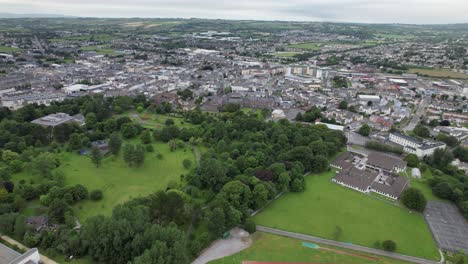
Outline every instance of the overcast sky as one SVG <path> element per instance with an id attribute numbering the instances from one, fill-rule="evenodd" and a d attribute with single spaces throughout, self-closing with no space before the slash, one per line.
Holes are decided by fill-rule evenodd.
<path id="1" fill-rule="evenodd" d="M 413 23 L 424 24 L 447 23 L 468 23 L 468 0 L 231 0 L 227 1 L 219 0 L 0 0 L 0 12 L 21 13 L 41 13 L 93 17 L 155 17 L 243 19 L 270 20 L 323 21 L 352 22 L 392 23 Z"/>

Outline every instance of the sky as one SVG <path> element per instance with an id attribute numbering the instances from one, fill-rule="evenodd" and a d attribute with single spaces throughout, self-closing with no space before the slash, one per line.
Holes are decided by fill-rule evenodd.
<path id="1" fill-rule="evenodd" d="M 226 19 L 271 20 L 296 21 L 321 21 L 344 22 L 377 23 L 441 24 L 450 23 L 468 23 L 468 0 L 232 0 L 228 1 L 218 0 L 0 0 L 0 13 L 41 13 L 88 17 L 149 17 L 172 18 L 203 18 Z"/>

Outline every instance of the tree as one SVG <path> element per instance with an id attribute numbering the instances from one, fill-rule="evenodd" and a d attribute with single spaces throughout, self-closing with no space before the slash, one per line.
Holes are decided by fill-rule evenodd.
<path id="1" fill-rule="evenodd" d="M 225 200 L 236 209 L 242 212 L 246 212 L 249 206 L 250 200 L 252 196 L 251 192 L 248 186 L 238 180 L 232 181 L 225 184 L 219 194 Z"/>
<path id="2" fill-rule="evenodd" d="M 140 138 L 143 144 L 150 144 L 151 142 L 151 134 L 149 130 L 144 130 L 141 135 Z"/>
<path id="3" fill-rule="evenodd" d="M 445 199 L 451 199 L 453 193 L 452 188 L 449 183 L 445 182 L 441 182 L 437 184 L 432 188 L 432 192 L 438 197 Z"/>
<path id="4" fill-rule="evenodd" d="M 33 160 L 32 164 L 33 168 L 40 176 L 47 177 L 51 176 L 51 173 L 53 169 L 57 167 L 57 164 L 55 156 L 52 153 L 46 152 L 40 154 Z"/>
<path id="5" fill-rule="evenodd" d="M 364 124 L 359 128 L 358 133 L 361 134 L 363 136 L 369 136 L 371 129 L 369 125 L 368 124 Z"/>
<path id="6" fill-rule="evenodd" d="M 100 190 L 93 190 L 92 192 L 91 190 L 90 196 L 89 194 L 90 199 L 94 201 L 101 200 L 103 195 L 102 191 Z"/>
<path id="7" fill-rule="evenodd" d="M 86 126 L 90 129 L 94 128 L 94 126 L 95 126 L 97 122 L 97 118 L 95 113 L 88 113 L 86 116 L 85 120 Z"/>
<path id="8" fill-rule="evenodd" d="M 382 242 L 382 246 L 385 251 L 393 252 L 395 251 L 397 246 L 395 242 L 391 240 L 387 240 Z"/>
<path id="9" fill-rule="evenodd" d="M 448 146 L 453 147 L 457 146 L 459 143 L 458 139 L 456 137 L 448 135 L 443 133 L 439 133 L 436 137 L 437 140 L 443 142 L 447 144 Z"/>
<path id="10" fill-rule="evenodd" d="M 463 147 L 459 146 L 453 150 L 453 155 L 457 158 L 464 162 L 468 162 L 468 148 Z"/>
<path id="11" fill-rule="evenodd" d="M 137 145 L 135 148 L 133 155 L 133 163 L 136 167 L 140 167 L 144 164 L 145 158 L 145 150 L 143 146 L 141 145 Z"/>
<path id="12" fill-rule="evenodd" d="M 419 158 L 414 154 L 409 154 L 403 159 L 407 162 L 408 166 L 413 167 L 417 167 L 419 164 Z"/>
<path id="13" fill-rule="evenodd" d="M 339 109 L 341 109 L 346 110 L 348 107 L 348 102 L 345 100 L 344 100 L 340 102 L 339 105 Z"/>
<path id="14" fill-rule="evenodd" d="M 49 218 L 54 222 L 59 223 L 64 223 L 65 221 L 65 213 L 69 211 L 70 209 L 69 205 L 64 201 L 61 199 L 54 199 L 50 204 L 49 208 L 48 213 Z"/>
<path id="15" fill-rule="evenodd" d="M 121 138 L 120 137 L 117 133 L 112 133 L 109 140 L 109 150 L 112 154 L 117 156 L 119 153 L 121 148 L 122 142 Z"/>
<path id="16" fill-rule="evenodd" d="M 185 159 L 184 158 L 183 163 L 184 168 L 189 169 L 191 167 L 192 163 L 189 159 Z"/>
<path id="17" fill-rule="evenodd" d="M 250 217 L 245 220 L 245 222 L 244 227 L 247 232 L 249 232 L 249 234 L 252 234 L 256 232 L 256 225 L 254 221 L 251 217 Z"/>
<path id="18" fill-rule="evenodd" d="M 69 145 L 71 149 L 76 150 L 81 148 L 82 146 L 82 142 L 80 134 L 76 133 L 72 133 L 69 140 Z"/>
<path id="19" fill-rule="evenodd" d="M 430 137 L 430 132 L 428 128 L 421 124 L 418 124 L 414 129 L 413 131 L 416 135 L 421 137 L 426 138 Z"/>
<path id="20" fill-rule="evenodd" d="M 266 203 L 268 199 L 268 191 L 264 184 L 260 183 L 256 185 L 255 186 L 253 190 L 252 195 L 252 196 L 254 200 L 253 203 L 254 203 L 253 206 L 255 209 L 258 209 L 264 206 Z"/>
<path id="21" fill-rule="evenodd" d="M 339 226 L 335 226 L 335 229 L 333 234 L 334 240 L 339 240 L 341 238 L 343 231 L 341 227 Z"/>
<path id="22" fill-rule="evenodd" d="M 216 236 L 221 236 L 226 229 L 226 224 L 225 215 L 222 209 L 218 207 L 215 207 L 208 216 L 208 226 L 210 231 Z"/>
<path id="23" fill-rule="evenodd" d="M 427 201 L 422 192 L 418 189 L 412 188 L 411 187 L 405 189 L 401 196 L 401 200 L 404 205 L 408 208 L 419 212 L 423 212 L 425 208 Z"/>
<path id="24" fill-rule="evenodd" d="M 133 162 L 133 157 L 135 150 L 135 146 L 131 144 L 125 144 L 123 148 L 123 158 L 127 165 L 132 166 Z"/>
<path id="25" fill-rule="evenodd" d="M 100 167 L 103 157 L 103 156 L 100 150 L 97 146 L 93 146 L 91 150 L 90 157 L 92 161 L 98 169 L 99 166 Z"/>

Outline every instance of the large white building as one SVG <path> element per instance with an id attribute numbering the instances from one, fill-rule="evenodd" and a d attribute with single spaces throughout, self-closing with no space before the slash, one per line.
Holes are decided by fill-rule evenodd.
<path id="1" fill-rule="evenodd" d="M 425 156 L 429 156 L 433 154 L 436 149 L 446 149 L 446 144 L 441 142 L 437 142 L 427 141 L 423 142 L 407 135 L 402 134 L 398 133 L 390 133 L 389 138 L 390 141 L 399 145 L 403 146 L 403 150 L 408 153 L 414 154 L 420 158 L 422 158 Z"/>

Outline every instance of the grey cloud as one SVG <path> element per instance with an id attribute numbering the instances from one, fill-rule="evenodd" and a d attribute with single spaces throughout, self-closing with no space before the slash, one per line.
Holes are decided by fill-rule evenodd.
<path id="1" fill-rule="evenodd" d="M 97 1 L 93 0 L 0 0 L 0 10 L 4 12 L 25 13 L 52 13 L 81 16 L 116 17 L 184 17 L 243 19 L 280 20 L 340 21 L 361 22 L 394 23 L 460 23 L 467 22 L 468 4 L 467 0 L 330 0 L 237 0 L 233 1 L 209 0 L 104 0 Z"/>

